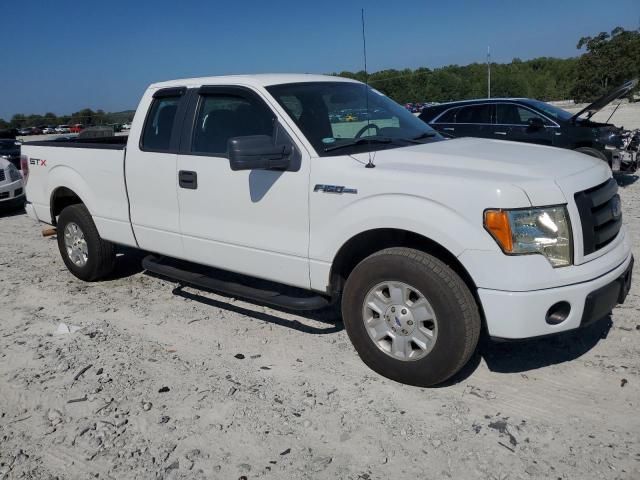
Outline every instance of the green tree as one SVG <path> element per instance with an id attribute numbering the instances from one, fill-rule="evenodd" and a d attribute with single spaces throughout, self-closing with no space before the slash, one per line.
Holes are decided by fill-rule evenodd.
<path id="1" fill-rule="evenodd" d="M 612 88 L 632 78 L 640 76 L 640 31 L 628 31 L 618 26 L 610 33 L 602 32 L 592 37 L 584 37 L 579 40 L 577 47 L 580 51 L 583 47 L 586 51 L 579 59 L 576 66 L 576 80 L 571 90 L 572 95 L 577 102 L 591 101 L 605 93 Z"/>

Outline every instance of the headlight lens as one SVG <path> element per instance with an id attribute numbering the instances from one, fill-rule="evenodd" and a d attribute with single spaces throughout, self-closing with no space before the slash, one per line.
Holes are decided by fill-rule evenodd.
<path id="1" fill-rule="evenodd" d="M 570 224 L 568 214 L 565 206 L 552 206 L 539 208 L 506 210 L 485 210 L 484 226 L 491 234 L 505 253 L 514 255 L 533 254 L 543 254 L 554 268 L 571 265 L 572 261 L 572 240 Z"/>

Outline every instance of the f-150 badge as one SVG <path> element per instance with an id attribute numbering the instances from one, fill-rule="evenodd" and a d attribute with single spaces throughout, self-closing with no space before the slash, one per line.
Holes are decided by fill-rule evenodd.
<path id="1" fill-rule="evenodd" d="M 328 185 L 320 184 L 316 184 L 314 188 L 314 192 L 318 192 L 338 194 L 356 194 L 358 193 L 357 189 L 352 188 L 348 188 L 344 186 Z"/>

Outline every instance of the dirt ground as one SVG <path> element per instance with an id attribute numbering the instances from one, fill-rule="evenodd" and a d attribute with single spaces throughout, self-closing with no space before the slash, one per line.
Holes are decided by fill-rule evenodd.
<path id="1" fill-rule="evenodd" d="M 187 288 L 145 274 L 140 269 L 140 256 L 128 253 L 120 258 L 117 273 L 110 281 L 88 284 L 71 277 L 60 260 L 55 240 L 40 236 L 41 228 L 22 213 L 0 217 L 0 479 L 145 479 L 149 478 L 222 479 L 377 479 L 400 478 L 439 479 L 640 479 L 640 262 L 636 262 L 635 282 L 626 303 L 615 309 L 612 316 L 579 333 L 516 344 L 483 343 L 470 365 L 447 386 L 429 389 L 404 386 L 376 375 L 360 362 L 341 324 L 330 311 L 301 316 Z M 625 177 L 621 191 L 626 222 L 635 241 L 635 257 L 640 260 L 640 184 L 635 177 Z"/>

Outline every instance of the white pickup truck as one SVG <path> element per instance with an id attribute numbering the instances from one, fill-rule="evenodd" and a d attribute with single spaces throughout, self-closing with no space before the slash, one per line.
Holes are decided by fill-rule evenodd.
<path id="1" fill-rule="evenodd" d="M 617 185 L 606 163 L 579 153 L 548 147 L 474 138 L 447 140 L 381 93 L 359 82 L 328 76 L 304 75 L 256 75 L 184 79 L 151 85 L 142 98 L 128 136 L 60 142 L 34 142 L 23 145 L 23 171 L 28 169 L 27 210 L 32 218 L 57 227 L 59 250 L 68 269 L 77 277 L 91 282 L 107 276 L 114 266 L 115 246 L 122 245 L 153 252 L 142 263 L 148 271 L 199 287 L 288 309 L 313 310 L 339 301 L 346 330 L 362 360 L 374 370 L 397 381 L 424 386 L 440 383 L 455 374 L 474 353 L 481 330 L 501 339 L 524 339 L 576 329 L 606 316 L 629 292 L 633 261 L 630 238 L 622 221 Z"/>

